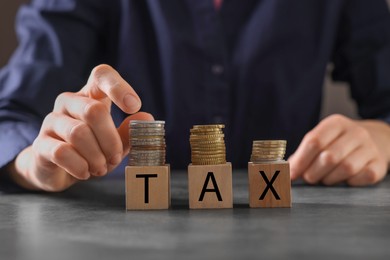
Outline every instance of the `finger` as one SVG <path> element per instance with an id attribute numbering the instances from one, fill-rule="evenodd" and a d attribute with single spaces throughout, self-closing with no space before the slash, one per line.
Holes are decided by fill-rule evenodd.
<path id="1" fill-rule="evenodd" d="M 91 128 L 84 122 L 62 114 L 50 113 L 45 119 L 42 125 L 43 132 L 54 137 L 54 138 L 58 137 L 62 140 L 72 145 L 75 150 L 87 161 L 90 174 L 94 176 L 101 176 L 106 174 L 107 170 L 106 159 L 99 145 Z"/>
<path id="2" fill-rule="evenodd" d="M 347 183 L 352 186 L 363 186 L 376 184 L 386 176 L 386 163 L 380 162 L 382 161 L 378 159 L 374 159 L 365 166 L 359 173 L 352 177 L 347 180 Z"/>
<path id="3" fill-rule="evenodd" d="M 340 162 L 338 166 L 322 180 L 322 183 L 326 185 L 333 185 L 345 181 L 358 174 L 373 158 L 374 151 L 372 149 L 368 149 L 364 146 L 360 146 L 350 154 L 346 158 Z"/>
<path id="4" fill-rule="evenodd" d="M 118 129 L 118 132 L 121 138 L 123 146 L 123 150 L 124 152 L 123 156 L 126 156 L 129 151 L 129 124 L 131 120 L 139 120 L 152 121 L 155 119 L 154 118 L 151 114 L 143 112 L 139 112 L 135 114 L 127 117 L 121 124 Z"/>
<path id="5" fill-rule="evenodd" d="M 57 113 L 64 113 L 76 119 L 86 122 L 93 132 L 98 143 L 106 158 L 107 163 L 115 166 L 121 162 L 123 152 L 122 148 L 123 148 L 121 140 L 111 116 L 105 105 L 99 101 L 85 97 L 78 96 L 68 93 L 64 93 L 59 95 L 55 103 L 54 111 Z"/>
<path id="6" fill-rule="evenodd" d="M 59 140 L 58 140 L 48 136 L 41 138 L 37 138 L 33 145 L 38 155 L 38 159 L 44 164 L 44 161 L 51 162 L 62 168 L 71 175 L 77 179 L 81 180 L 85 180 L 89 178 L 90 174 L 88 172 L 88 163 L 75 151 L 71 145 Z"/>
<path id="7" fill-rule="evenodd" d="M 106 97 L 110 99 L 120 108 L 125 112 L 131 114 L 138 112 L 141 107 L 141 101 L 139 97 L 132 87 L 120 76 L 118 72 L 108 65 L 99 65 L 93 69 L 86 85 L 86 86 L 81 89 L 80 93 L 88 97 L 96 99 L 100 99 Z"/>
<path id="8" fill-rule="evenodd" d="M 313 184 L 317 183 L 332 171 L 341 161 L 345 159 L 347 155 L 357 148 L 359 144 L 356 140 L 352 138 L 350 133 L 345 133 L 335 140 L 327 147 L 322 151 L 319 154 L 313 161 L 302 175 L 304 180 L 309 183 Z"/>
<path id="9" fill-rule="evenodd" d="M 317 126 L 313 130 L 306 134 L 298 148 L 290 160 L 291 166 L 290 172 L 292 180 L 301 176 L 306 170 L 309 166 L 322 150 L 337 138 L 345 131 L 345 119 L 341 116 L 335 115 L 325 119 Z"/>

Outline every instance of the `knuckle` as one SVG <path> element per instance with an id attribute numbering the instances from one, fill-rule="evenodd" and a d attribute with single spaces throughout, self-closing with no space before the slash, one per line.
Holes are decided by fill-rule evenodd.
<path id="1" fill-rule="evenodd" d="M 33 141 L 32 145 L 32 149 L 34 152 L 35 157 L 39 160 L 42 160 L 44 157 L 41 151 L 42 150 L 41 146 L 42 147 L 41 137 L 39 134 L 38 137 Z"/>
<path id="2" fill-rule="evenodd" d="M 36 151 L 37 151 L 40 145 L 39 142 L 40 144 L 40 135 L 38 135 L 36 139 L 32 142 L 32 146 L 31 144 L 33 150 Z"/>
<path id="3" fill-rule="evenodd" d="M 365 170 L 365 177 L 367 181 L 368 184 L 374 184 L 378 182 L 380 178 L 379 177 L 379 173 L 375 170 L 373 166 L 368 166 Z"/>
<path id="4" fill-rule="evenodd" d="M 52 147 L 52 149 L 50 153 L 51 161 L 56 162 L 60 162 L 65 160 L 66 159 L 66 155 L 70 148 L 68 144 L 64 143 L 60 143 Z"/>
<path id="5" fill-rule="evenodd" d="M 62 107 L 64 103 L 65 103 L 67 98 L 73 93 L 68 92 L 64 92 L 60 94 L 56 97 L 54 104 L 55 109 L 57 107 Z"/>
<path id="6" fill-rule="evenodd" d="M 355 129 L 356 135 L 359 140 L 366 140 L 371 138 L 370 134 L 368 130 L 362 127 L 358 127 L 356 128 Z"/>
<path id="7" fill-rule="evenodd" d="M 52 112 L 48 114 L 47 114 L 42 123 L 41 130 L 41 131 L 45 132 L 47 127 L 49 127 L 56 119 L 56 115 Z"/>
<path id="8" fill-rule="evenodd" d="M 70 143 L 76 143 L 85 138 L 86 136 L 90 134 L 90 131 L 89 126 L 83 123 L 78 123 L 80 124 L 75 125 L 70 129 L 69 134 L 69 139 Z"/>
<path id="9" fill-rule="evenodd" d="M 335 166 L 337 163 L 338 162 L 337 157 L 335 154 L 330 151 L 326 150 L 327 151 L 323 151 L 320 155 L 320 160 L 322 164 L 322 165 L 327 166 Z"/>
<path id="10" fill-rule="evenodd" d="M 101 115 L 107 112 L 107 110 L 104 104 L 100 102 L 91 102 L 86 105 L 83 112 L 85 121 L 90 122 L 95 122 L 100 118 L 103 116 Z"/>
<path id="11" fill-rule="evenodd" d="M 344 115 L 338 114 L 332 114 L 334 115 L 330 115 L 327 119 L 327 121 L 337 124 L 344 123 L 348 121 L 348 120 Z"/>
<path id="12" fill-rule="evenodd" d="M 310 150 L 321 150 L 323 146 L 322 142 L 319 136 L 316 134 L 312 132 L 309 132 L 306 136 L 306 141 L 307 145 Z"/>
<path id="13" fill-rule="evenodd" d="M 344 160 L 341 164 L 340 166 L 342 171 L 347 177 L 351 177 L 355 175 L 356 174 L 355 170 L 354 163 L 347 160 Z"/>
<path id="14" fill-rule="evenodd" d="M 112 80 L 111 84 L 110 82 L 110 87 L 107 91 L 109 96 L 113 96 L 118 93 L 121 93 L 119 92 L 122 87 L 122 86 L 118 81 L 114 80 Z"/>
<path id="15" fill-rule="evenodd" d="M 94 67 L 91 73 L 92 78 L 99 81 L 99 79 L 103 77 L 108 73 L 114 69 L 109 65 L 105 64 L 102 64 L 95 67 Z"/>

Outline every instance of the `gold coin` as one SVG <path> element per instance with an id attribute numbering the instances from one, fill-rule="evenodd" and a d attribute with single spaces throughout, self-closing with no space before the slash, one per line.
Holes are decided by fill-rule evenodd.
<path id="1" fill-rule="evenodd" d="M 259 143 L 255 143 L 251 146 L 254 147 L 286 147 L 286 144 L 273 144 Z"/>
<path id="2" fill-rule="evenodd" d="M 195 165 L 214 165 L 225 164 L 226 162 L 226 160 L 218 160 L 214 161 L 196 161 L 194 162 L 193 160 L 192 164 Z"/>
<path id="3" fill-rule="evenodd" d="M 254 139 L 253 144 L 285 144 L 288 142 L 285 140 L 255 140 Z"/>
<path id="4" fill-rule="evenodd" d="M 207 125 L 194 125 L 193 128 L 223 128 L 226 126 L 223 124 L 211 124 Z"/>
<path id="5" fill-rule="evenodd" d="M 253 161 L 269 160 L 278 160 L 283 159 L 283 157 L 275 156 L 260 156 L 262 157 L 256 156 L 252 156 L 251 159 Z"/>
<path id="6" fill-rule="evenodd" d="M 191 129 L 190 132 L 191 135 L 196 135 L 213 134 L 220 134 L 224 133 L 220 130 L 222 129 Z"/>
<path id="7" fill-rule="evenodd" d="M 199 135 L 194 134 L 190 135 L 190 140 L 193 139 L 193 140 L 204 139 L 216 139 L 223 138 L 224 136 L 224 134 L 205 134 Z"/>
<path id="8" fill-rule="evenodd" d="M 226 151 L 226 150 L 225 146 L 217 146 L 207 147 L 191 146 L 191 150 L 194 151 Z"/>
<path id="9" fill-rule="evenodd" d="M 212 154 L 194 154 L 194 152 L 191 156 L 191 158 L 201 159 L 204 160 L 220 158 L 224 158 L 226 157 L 226 153 Z"/>
<path id="10" fill-rule="evenodd" d="M 221 124 L 222 125 L 194 125 L 192 129 L 190 129 L 190 137 L 189 139 L 191 147 L 191 155 L 192 163 L 195 164 L 204 165 L 209 164 L 207 165 L 226 163 L 226 149 L 224 139 L 224 134 L 222 130 L 225 126 Z"/>
<path id="11" fill-rule="evenodd" d="M 287 150 L 283 147 L 284 148 L 268 148 L 260 147 L 262 148 L 258 147 L 253 147 L 252 150 L 255 151 L 284 151 Z"/>
<path id="12" fill-rule="evenodd" d="M 265 151 L 252 151 L 252 154 L 285 154 L 285 151 L 269 151 L 263 150 Z"/>
<path id="13" fill-rule="evenodd" d="M 212 159 L 226 158 L 226 154 L 222 153 L 224 154 L 201 154 L 203 155 L 198 154 L 194 154 L 190 157 L 194 158 L 207 160 Z"/>
<path id="14" fill-rule="evenodd" d="M 217 158 L 215 159 L 206 160 L 200 159 L 194 159 L 193 158 L 192 163 L 197 164 L 208 164 L 221 163 L 225 163 L 226 161 L 226 159 L 224 158 Z"/>
<path id="15" fill-rule="evenodd" d="M 213 139 L 189 139 L 190 143 L 199 144 L 216 143 L 225 143 L 223 138 L 215 138 Z"/>
<path id="16" fill-rule="evenodd" d="M 222 153 L 226 152 L 226 149 L 221 148 L 217 149 L 202 149 L 194 148 L 190 150 L 195 153 L 217 153 L 217 152 L 221 153 L 224 152 Z"/>

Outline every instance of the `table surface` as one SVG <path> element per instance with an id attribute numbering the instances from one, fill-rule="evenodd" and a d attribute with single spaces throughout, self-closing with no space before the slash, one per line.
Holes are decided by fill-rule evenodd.
<path id="1" fill-rule="evenodd" d="M 295 183 L 292 190 L 293 200 L 293 208 L 261 209 L 251 209 L 248 205 L 247 175 L 245 171 L 233 171 L 234 201 L 234 209 L 196 210 L 188 210 L 187 172 L 172 172 L 172 208 L 168 210 L 150 211 L 125 211 L 124 179 L 108 180 L 96 180 L 77 184 L 65 192 L 56 194 L 15 192 L 0 191 L 0 259 L 93 259 L 100 258 L 129 259 L 133 257 L 145 259 L 183 258 L 188 259 L 251 259 L 255 258 L 276 259 L 329 259 L 335 257 L 339 259 L 389 259 L 390 253 L 390 176 L 377 186 L 363 188 L 311 186 Z"/>

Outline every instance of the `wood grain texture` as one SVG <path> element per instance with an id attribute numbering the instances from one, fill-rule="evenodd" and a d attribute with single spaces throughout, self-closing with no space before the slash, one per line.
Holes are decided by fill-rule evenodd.
<path id="1" fill-rule="evenodd" d="M 168 164 L 163 166 L 126 166 L 125 172 L 126 184 L 126 210 L 145 210 L 168 209 L 171 203 L 170 184 L 170 168 Z M 144 186 L 148 183 L 147 187 Z"/>
<path id="2" fill-rule="evenodd" d="M 286 160 L 281 162 L 269 163 L 255 163 L 249 162 L 248 165 L 249 189 L 249 206 L 252 208 L 261 207 L 265 208 L 284 207 L 292 207 L 291 196 L 291 183 L 289 169 L 289 164 Z M 278 174 L 272 184 L 271 182 L 276 172 Z M 266 179 L 263 177 L 266 176 Z"/>
<path id="3" fill-rule="evenodd" d="M 215 165 L 194 165 L 190 164 L 188 167 L 188 181 L 189 203 L 189 207 L 192 209 L 208 209 L 233 208 L 232 172 L 232 166 L 230 162 L 225 163 L 227 164 Z M 205 191 L 206 188 L 209 191 Z"/>

